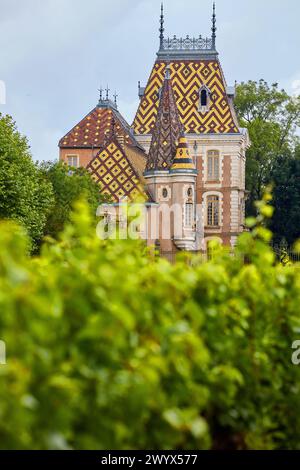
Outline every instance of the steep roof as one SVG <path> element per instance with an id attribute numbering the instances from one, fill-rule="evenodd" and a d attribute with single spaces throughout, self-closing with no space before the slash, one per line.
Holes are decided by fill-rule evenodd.
<path id="1" fill-rule="evenodd" d="M 121 144 L 127 144 L 139 147 L 137 142 L 129 125 L 121 115 L 117 109 L 115 104 L 109 100 L 103 100 L 92 110 L 75 126 L 60 140 L 59 145 L 60 148 L 101 148 L 108 135 L 110 135 L 112 131 L 113 122 L 114 120 L 114 131 L 118 139 Z"/>
<path id="2" fill-rule="evenodd" d="M 147 160 L 146 171 L 167 170 L 171 167 L 175 155 L 179 137 L 181 133 L 182 129 L 170 78 L 170 71 L 168 66 L 166 69 L 165 76 L 160 94 L 159 104 L 156 116 L 155 124 L 153 128 L 153 135 Z"/>
<path id="3" fill-rule="evenodd" d="M 210 134 L 218 134 L 239 133 L 238 124 L 230 105 L 226 90 L 226 83 L 216 53 L 206 58 L 204 53 L 198 55 L 191 51 L 179 51 L 175 56 L 170 49 L 159 53 L 138 108 L 133 124 L 135 134 L 152 134 L 159 107 L 159 91 L 163 84 L 167 60 L 168 56 L 170 60 L 171 81 L 179 114 L 185 133 Z M 202 113 L 199 107 L 199 91 L 203 85 L 210 90 L 210 108 Z M 174 46 L 170 42 L 170 48 Z"/>
<path id="4" fill-rule="evenodd" d="M 102 150 L 92 159 L 86 168 L 90 171 L 92 178 L 101 186 L 101 193 L 109 195 L 114 202 L 118 202 L 119 200 L 127 197 L 130 200 L 134 200 L 140 196 L 146 200 L 148 196 L 144 190 L 142 176 L 146 163 L 145 154 L 136 147 L 130 147 L 125 144 L 124 149 L 119 143 L 115 135 L 113 135 Z"/>

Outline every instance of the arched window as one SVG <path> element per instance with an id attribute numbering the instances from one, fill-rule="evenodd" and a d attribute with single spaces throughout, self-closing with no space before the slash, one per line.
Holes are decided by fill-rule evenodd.
<path id="1" fill-rule="evenodd" d="M 220 170 L 219 172 L 220 165 L 219 152 L 215 150 L 210 150 L 212 151 L 208 151 L 207 158 L 207 177 L 208 181 L 219 181 L 220 177 Z"/>
<path id="2" fill-rule="evenodd" d="M 207 100 L 208 102 L 207 95 L 207 91 L 206 89 L 202 89 L 200 95 L 200 102 L 201 106 L 206 107 L 207 105 Z"/>
<path id="3" fill-rule="evenodd" d="M 206 87 L 208 86 L 203 85 L 199 90 L 199 111 L 203 113 L 209 110 L 210 100 L 210 90 Z"/>
<path id="4" fill-rule="evenodd" d="M 212 227 L 218 227 L 220 224 L 220 201 L 219 196 L 213 195 L 207 197 L 207 226 Z"/>

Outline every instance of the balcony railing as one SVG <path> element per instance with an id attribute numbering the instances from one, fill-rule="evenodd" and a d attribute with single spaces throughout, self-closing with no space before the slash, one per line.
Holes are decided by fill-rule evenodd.
<path id="1" fill-rule="evenodd" d="M 169 38 L 163 39 L 161 46 L 161 50 L 190 50 L 194 51 L 201 50 L 214 50 L 212 38 L 203 38 L 201 35 L 197 38 L 191 38 L 187 35 L 186 38 L 177 38 L 175 34 L 173 38 Z"/>

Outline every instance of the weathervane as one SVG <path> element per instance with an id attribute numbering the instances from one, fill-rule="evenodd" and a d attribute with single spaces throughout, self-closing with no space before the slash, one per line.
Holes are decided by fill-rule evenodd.
<path id="1" fill-rule="evenodd" d="M 160 36 L 160 49 L 163 49 L 164 33 L 164 12 L 163 1 L 161 4 L 161 8 L 160 25 L 160 30 L 159 28 Z"/>
<path id="2" fill-rule="evenodd" d="M 118 95 L 116 91 L 115 92 L 113 96 L 114 98 L 114 102 L 117 107 L 117 101 Z"/>
<path id="3" fill-rule="evenodd" d="M 216 5 L 214 1 L 213 3 L 213 8 L 212 25 L 212 49 L 216 49 L 216 33 L 217 29 L 216 24 Z"/>
<path id="4" fill-rule="evenodd" d="M 106 93 L 106 99 L 108 102 L 109 98 L 109 94 L 110 88 L 109 90 L 108 86 L 107 84 Z"/>

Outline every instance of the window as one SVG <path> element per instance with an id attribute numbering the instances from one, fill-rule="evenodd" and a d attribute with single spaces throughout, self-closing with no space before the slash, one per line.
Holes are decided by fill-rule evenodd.
<path id="1" fill-rule="evenodd" d="M 77 168 L 79 165 L 79 159 L 78 155 L 68 155 L 67 158 L 67 162 L 69 167 L 73 167 Z"/>
<path id="2" fill-rule="evenodd" d="M 192 227 L 193 219 L 193 204 L 191 203 L 186 203 L 185 206 L 185 226 L 188 227 Z"/>
<path id="3" fill-rule="evenodd" d="M 214 195 L 212 196 L 208 196 L 207 199 L 207 226 L 212 227 L 218 227 L 220 222 L 219 217 L 219 197 Z"/>
<path id="4" fill-rule="evenodd" d="M 166 199 L 168 196 L 168 190 L 165 188 L 163 188 L 162 193 L 163 198 Z"/>
<path id="5" fill-rule="evenodd" d="M 219 171 L 219 152 L 214 150 L 208 152 L 207 163 L 207 177 L 208 181 L 219 181 L 219 176 L 220 178 Z"/>
<path id="6" fill-rule="evenodd" d="M 243 226 L 245 222 L 245 199 L 243 198 L 241 198 L 240 203 L 240 225 L 242 225 Z"/>
<path id="7" fill-rule="evenodd" d="M 208 86 L 203 85 L 199 90 L 199 112 L 201 112 L 203 113 L 208 111 L 209 110 L 210 100 L 210 90 L 206 87 Z"/>
<path id="8" fill-rule="evenodd" d="M 193 192 L 192 188 L 189 188 L 187 191 L 187 195 L 188 197 L 192 197 L 193 196 Z"/>

